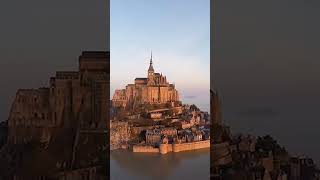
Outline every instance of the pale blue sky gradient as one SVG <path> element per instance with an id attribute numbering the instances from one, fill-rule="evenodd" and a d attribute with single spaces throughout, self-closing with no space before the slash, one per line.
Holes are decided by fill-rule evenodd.
<path id="1" fill-rule="evenodd" d="M 114 90 L 124 88 L 126 84 L 133 83 L 135 77 L 146 77 L 149 64 L 150 55 L 150 51 L 153 51 L 154 70 L 167 76 L 167 80 L 171 83 L 175 83 L 183 101 L 187 103 L 194 103 L 201 107 L 205 110 L 209 109 L 210 68 L 210 0 L 122 0 L 111 0 L 111 50 L 111 95 L 113 95 Z"/>

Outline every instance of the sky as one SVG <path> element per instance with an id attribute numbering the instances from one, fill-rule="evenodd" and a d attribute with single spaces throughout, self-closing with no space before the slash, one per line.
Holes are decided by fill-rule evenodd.
<path id="1" fill-rule="evenodd" d="M 221 97 L 224 120 L 230 126 L 233 132 L 250 133 L 257 135 L 263 135 L 270 134 L 289 150 L 293 155 L 306 155 L 313 158 L 318 162 L 320 161 L 320 145 L 314 141 L 320 136 L 318 128 L 320 116 L 318 108 L 320 107 L 320 71 L 319 34 L 320 26 L 318 22 L 320 2 L 315 0 L 270 0 L 266 1 L 246 0 L 223 0 L 212 3 L 212 11 L 213 17 L 211 23 L 214 28 L 212 32 L 213 37 L 212 46 L 212 73 L 215 86 L 218 90 Z"/>
<path id="2" fill-rule="evenodd" d="M 44 1 L 38 0 L 30 0 L 26 1 L 20 0 L 15 0 L 11 1 L 1 1 L 0 6 L 0 21 L 1 25 L 0 32 L 0 80 L 1 84 L 0 93 L 0 121 L 7 120 L 11 106 L 15 96 L 16 91 L 21 88 L 35 88 L 48 86 L 50 77 L 55 75 L 55 71 L 73 70 L 77 70 L 78 64 L 78 57 L 82 51 L 89 50 L 109 50 L 109 14 L 108 1 L 104 0 L 67 0 Z"/>
<path id="3" fill-rule="evenodd" d="M 110 4 L 111 8 L 111 17 L 110 21 L 111 25 L 110 33 L 111 63 L 111 98 L 115 89 L 125 88 L 126 84 L 133 83 L 135 77 L 146 77 L 149 64 L 151 50 L 153 54 L 153 62 L 155 71 L 167 76 L 168 81 L 175 84 L 183 100 L 188 103 L 194 102 L 207 111 L 209 107 L 210 69 L 210 0 L 163 0 L 159 1 L 141 0 L 132 1 L 130 0 L 111 0 Z"/>

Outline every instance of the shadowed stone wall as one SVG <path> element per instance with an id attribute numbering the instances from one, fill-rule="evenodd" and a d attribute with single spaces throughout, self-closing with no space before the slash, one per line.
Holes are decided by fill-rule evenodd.
<path id="1" fill-rule="evenodd" d="M 85 178 L 98 179 L 107 175 L 99 174 L 95 167 L 102 167 L 106 172 L 109 147 L 109 139 L 107 135 L 107 131 L 109 124 L 109 74 L 110 56 L 109 52 L 83 52 L 79 58 L 79 71 L 58 71 L 55 77 L 51 77 L 49 83 L 49 87 L 36 89 L 21 89 L 17 91 L 15 99 L 12 105 L 8 121 L 8 143 L 0 150 L 0 172 L 7 172 L 3 174 L 0 173 L 0 178 L 10 179 L 14 177 L 18 179 L 37 179 L 51 178 L 56 179 L 81 179 Z"/>

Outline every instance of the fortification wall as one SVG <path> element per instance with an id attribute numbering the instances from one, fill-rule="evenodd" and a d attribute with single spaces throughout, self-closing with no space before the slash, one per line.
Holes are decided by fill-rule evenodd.
<path id="1" fill-rule="evenodd" d="M 160 147 L 158 148 L 153 148 L 152 146 L 134 145 L 133 148 L 133 152 L 148 152 L 157 153 L 166 154 L 170 152 L 179 152 L 184 151 L 195 150 L 205 148 L 209 148 L 210 146 L 210 140 L 204 140 L 206 141 L 201 141 L 188 143 L 174 144 L 160 144 Z"/>
<path id="2" fill-rule="evenodd" d="M 137 152 L 150 153 L 159 153 L 159 148 L 155 148 L 152 146 L 137 145 L 133 145 L 132 150 L 133 152 Z"/>
<path id="3" fill-rule="evenodd" d="M 174 144 L 172 146 L 172 151 L 174 152 L 178 152 L 192 150 L 200 149 L 205 148 L 209 148 L 210 146 L 210 140 L 206 140 L 202 141 L 188 143 Z"/>
<path id="4" fill-rule="evenodd" d="M 172 152 L 172 144 L 161 144 L 159 148 L 159 150 L 161 154 L 165 154 L 171 152 Z"/>

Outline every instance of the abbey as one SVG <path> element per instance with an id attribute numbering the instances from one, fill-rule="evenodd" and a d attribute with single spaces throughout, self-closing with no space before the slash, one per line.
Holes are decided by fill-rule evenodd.
<path id="1" fill-rule="evenodd" d="M 109 52 L 84 51 L 79 58 L 79 66 L 78 71 L 60 71 L 56 72 L 56 76 L 50 78 L 50 86 L 37 89 L 19 89 L 16 94 L 16 97 L 12 105 L 8 120 L 9 129 L 17 129 L 17 127 L 22 127 L 26 129 L 44 127 L 71 128 L 81 126 L 81 128 L 105 128 L 108 120 L 109 84 Z M 14 142 L 29 138 L 25 134 L 20 134 L 10 130 L 8 140 Z M 29 134 L 34 138 L 39 136 Z"/>
<path id="2" fill-rule="evenodd" d="M 165 76 L 159 73 L 155 73 L 153 66 L 152 57 L 151 53 L 150 64 L 147 73 L 147 78 L 135 78 L 134 84 L 128 84 L 125 89 L 116 90 L 112 100 L 114 107 L 125 107 L 129 105 L 136 104 L 156 104 L 162 103 L 175 102 L 179 101 L 179 96 L 178 92 L 175 88 L 175 85 L 168 82 Z"/>
<path id="3" fill-rule="evenodd" d="M 0 151 L 0 179 L 52 179 L 56 180 L 61 179 L 107 179 L 105 171 L 109 144 L 106 132 L 109 125 L 110 80 L 110 52 L 102 51 L 84 51 L 79 57 L 79 64 L 77 70 L 71 71 L 57 71 L 54 77 L 50 77 L 49 86 L 35 89 L 19 89 L 13 102 L 9 115 L 7 124 L 0 124 L 0 130 L 5 132 L 0 132 L 0 146 L 3 145 Z M 3 133 L 7 133 L 4 145 Z M 18 154 L 20 158 L 15 158 Z M 6 127 L 7 131 L 3 128 Z"/>

